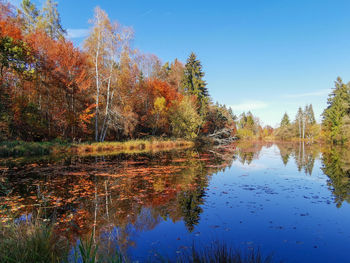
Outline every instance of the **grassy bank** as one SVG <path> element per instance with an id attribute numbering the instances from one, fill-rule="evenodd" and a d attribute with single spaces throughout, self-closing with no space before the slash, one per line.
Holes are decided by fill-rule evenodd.
<path id="1" fill-rule="evenodd" d="M 10 141 L 0 142 L 0 157 L 4 158 L 9 157 L 36 156 L 46 155 L 54 153 L 70 153 L 82 155 L 86 155 L 114 153 L 137 153 L 149 151 L 155 151 L 183 148 L 189 148 L 194 146 L 194 142 L 181 139 L 173 139 L 175 140 L 152 138 L 147 140 L 133 140 L 122 142 L 113 142 L 91 143 L 72 144 L 72 143 L 58 141 L 46 142 L 36 142 Z"/>
<path id="2" fill-rule="evenodd" d="M 137 153 L 151 151 L 156 151 L 172 149 L 187 148 L 194 147 L 194 142 L 180 139 L 172 140 L 168 139 L 164 140 L 156 139 L 151 139 L 147 140 L 132 140 L 124 142 L 111 142 L 95 143 L 87 144 L 89 143 L 73 145 L 71 148 L 71 152 L 81 155 L 91 155 L 109 153 L 117 153 L 121 152 L 126 153 Z"/>

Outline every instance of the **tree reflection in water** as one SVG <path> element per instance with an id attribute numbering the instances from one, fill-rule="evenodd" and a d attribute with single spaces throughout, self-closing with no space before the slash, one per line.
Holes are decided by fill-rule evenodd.
<path id="1" fill-rule="evenodd" d="M 293 156 L 299 172 L 303 170 L 307 175 L 312 175 L 315 160 L 321 157 L 322 163 L 322 171 L 328 178 L 328 186 L 334 197 L 334 201 L 337 207 L 341 207 L 342 203 L 346 200 L 350 204 L 350 150 L 346 147 L 337 147 L 323 146 L 315 144 L 307 144 L 304 142 L 291 143 L 277 143 L 278 148 L 279 148 L 282 160 L 285 165 L 287 164 L 290 157 Z"/>
<path id="2" fill-rule="evenodd" d="M 331 148 L 327 148 L 323 149 L 322 158 L 323 165 L 322 168 L 323 172 L 329 177 L 328 184 L 330 190 L 334 196 L 337 207 L 341 207 L 343 202 L 346 201 L 350 204 L 350 150 L 345 147 L 335 147 Z"/>
<path id="3" fill-rule="evenodd" d="M 29 162 L 22 165 L 13 165 L 12 169 L 3 168 L 3 178 L 8 179 L 7 186 L 12 191 L 0 197 L 1 206 L 0 215 L 3 220 L 10 214 L 14 216 L 29 215 L 55 221 L 57 233 L 64 234 L 72 241 L 78 237 L 85 237 L 99 235 L 107 247 L 112 246 L 117 242 L 122 251 L 135 244 L 132 237 L 138 232 L 155 228 L 163 220 L 184 221 L 188 231 L 192 231 L 200 219 L 205 193 L 209 178 L 213 174 L 232 164 L 234 147 L 228 147 L 199 153 L 195 150 L 163 152 L 134 155 L 121 154 L 114 156 L 84 157 L 75 156 L 56 161 Z"/>
<path id="4" fill-rule="evenodd" d="M 289 143 L 277 143 L 280 152 L 281 158 L 285 166 L 289 163 L 290 157 L 294 157 L 297 168 L 299 172 L 304 171 L 306 174 L 311 175 L 314 167 L 315 159 L 319 158 L 320 154 L 320 146 L 316 144 L 309 144 L 299 141 L 301 142 Z"/>
<path id="5" fill-rule="evenodd" d="M 203 151 L 189 150 L 136 154 L 122 154 L 111 156 L 67 156 L 63 158 L 44 158 L 36 161 L 28 160 L 19 163 L 13 162 L 1 167 L 0 208 L 0 220 L 6 220 L 9 214 L 15 217 L 26 215 L 56 221 L 55 232 L 64 235 L 74 242 L 79 237 L 89 237 L 91 234 L 100 239 L 107 251 L 113 251 L 118 246 L 124 253 L 128 247 L 135 246 L 136 235 L 140 232 L 154 229 L 165 220 L 176 222 L 183 220 L 188 231 L 192 232 L 200 221 L 210 177 L 214 174 L 230 167 L 235 160 L 248 165 L 259 158 L 262 149 L 273 146 L 273 143 L 241 142 L 234 146 L 211 148 Z M 277 143 L 283 164 L 287 165 L 294 157 L 297 169 L 311 177 L 316 160 L 322 158 L 322 170 L 328 177 L 328 186 L 333 195 L 337 208 L 345 201 L 350 202 L 350 151 L 345 148 L 329 148 L 297 142 L 298 143 Z"/>

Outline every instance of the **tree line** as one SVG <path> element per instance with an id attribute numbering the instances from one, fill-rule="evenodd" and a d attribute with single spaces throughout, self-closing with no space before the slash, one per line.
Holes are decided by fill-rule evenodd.
<path id="1" fill-rule="evenodd" d="M 323 112 L 321 116 L 322 118 L 321 123 L 316 123 L 314 112 L 311 104 L 304 107 L 304 111 L 300 106 L 293 122 L 291 122 L 287 113 L 284 114 L 279 127 L 275 131 L 275 136 L 280 139 L 285 140 L 295 139 L 306 140 L 312 140 L 324 141 L 333 144 L 343 144 L 349 142 L 350 138 L 350 83 L 345 84 L 342 79 L 338 77 L 332 90 L 328 96 L 327 107 Z"/>
<path id="2" fill-rule="evenodd" d="M 302 107 L 299 107 L 296 115 L 294 120 L 292 121 L 287 113 L 284 114 L 280 123 L 280 127 L 274 133 L 277 138 L 284 140 L 296 139 L 303 140 L 307 139 L 308 140 L 313 140 L 318 139 L 320 126 L 316 122 L 312 104 L 308 104 L 302 110 Z"/>
<path id="3" fill-rule="evenodd" d="M 30 0 L 23 0 L 19 9 L 2 0 L 0 6 L 0 135 L 1 140 L 19 139 L 29 141 L 39 141 L 56 139 L 105 141 L 154 136 L 180 137 L 192 139 L 200 135 L 206 135 L 225 128 L 235 131 L 235 124 L 233 112 L 221 105 L 212 103 L 204 78 L 205 74 L 200 61 L 192 52 L 184 64 L 177 59 L 171 62 L 163 63 L 156 55 L 143 53 L 131 46 L 134 35 L 132 29 L 110 20 L 107 13 L 99 7 L 95 8 L 89 35 L 84 41 L 82 49 L 74 46 L 62 25 L 56 2 L 47 0 L 40 11 Z"/>
<path id="4" fill-rule="evenodd" d="M 277 138 L 283 140 L 325 140 L 332 143 L 346 143 L 350 137 L 350 84 L 345 84 L 339 77 L 328 99 L 328 106 L 322 114 L 322 123 L 317 124 L 311 104 L 299 109 L 293 122 L 285 112 L 279 127 L 275 129 L 268 125 L 262 126 L 259 119 L 250 112 L 244 113 L 237 117 L 230 108 L 212 101 L 204 79 L 205 75 L 200 61 L 193 52 L 184 64 L 177 59 L 164 63 L 155 55 L 143 53 L 131 46 L 135 34 L 132 29 L 110 20 L 107 13 L 96 6 L 91 22 L 90 33 L 83 43 L 83 48 L 75 47 L 67 37 L 67 33 L 62 25 L 56 2 L 47 0 L 40 11 L 30 0 L 22 0 L 20 8 L 16 8 L 4 0 L 0 1 L 0 140 L 46 141 L 58 138 L 62 139 L 91 141 L 120 140 L 150 136 L 177 137 L 192 139 L 198 136 L 220 134 L 220 130 L 242 139 L 269 139 Z"/>

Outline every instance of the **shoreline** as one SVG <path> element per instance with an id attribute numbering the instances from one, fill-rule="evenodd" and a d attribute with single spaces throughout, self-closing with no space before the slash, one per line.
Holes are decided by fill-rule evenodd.
<path id="1" fill-rule="evenodd" d="M 73 154 L 86 155 L 120 153 L 138 153 L 152 151 L 158 151 L 176 149 L 185 149 L 194 147 L 195 145 L 194 141 L 182 139 L 169 139 L 151 138 L 149 139 L 144 139 L 130 140 L 122 142 L 117 141 L 99 142 L 88 142 L 77 144 L 66 142 L 57 141 L 43 142 L 8 141 L 0 142 L 0 158 L 20 157 L 39 156 L 54 154 L 69 153 Z"/>

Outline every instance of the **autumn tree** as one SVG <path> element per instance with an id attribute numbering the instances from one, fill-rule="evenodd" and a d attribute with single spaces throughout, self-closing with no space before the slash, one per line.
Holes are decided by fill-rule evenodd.
<path id="1" fill-rule="evenodd" d="M 177 59 L 175 59 L 170 65 L 170 69 L 168 69 L 167 74 L 167 79 L 166 79 L 169 84 L 170 85 L 175 88 L 180 92 L 181 92 L 181 82 L 184 76 L 184 65 Z"/>
<path id="2" fill-rule="evenodd" d="M 0 137 L 7 138 L 10 136 L 9 124 L 13 118 L 14 114 L 12 111 L 13 102 L 16 94 L 19 90 L 21 85 L 21 80 L 29 77 L 33 72 L 32 64 L 33 58 L 30 48 L 24 40 L 24 37 L 21 31 L 21 25 L 17 19 L 12 7 L 8 4 L 0 2 L 0 82 Z"/>
<path id="3" fill-rule="evenodd" d="M 225 105 L 221 105 L 218 103 L 216 104 L 210 104 L 208 108 L 208 112 L 207 115 L 205 119 L 205 123 L 203 124 L 202 133 L 206 135 L 215 133 L 216 132 L 225 129 L 231 130 L 231 133 L 234 133 L 236 130 L 236 117 L 233 113 L 231 108 L 227 108 Z"/>
<path id="4" fill-rule="evenodd" d="M 0 0 L 0 136 L 7 139 L 46 140 L 61 138 L 73 140 L 80 139 L 88 140 L 94 137 L 97 142 L 107 139 L 122 139 L 146 136 L 151 134 L 182 137 L 192 139 L 201 134 L 207 134 L 218 129 L 225 128 L 235 130 L 235 115 L 224 105 L 213 105 L 210 100 L 201 64 L 192 52 L 185 66 L 178 60 L 164 63 L 154 54 L 145 54 L 140 51 L 132 49 L 130 42 L 133 37 L 132 30 L 110 20 L 106 12 L 97 7 L 95 11 L 90 34 L 86 40 L 82 51 L 65 38 L 65 31 L 62 26 L 56 1 L 47 0 L 42 10 L 38 10 L 32 0 L 22 0 L 21 8 L 17 9 Z M 251 115 L 255 131 L 257 121 Z M 247 127 L 252 126 L 248 115 Z M 205 128 L 201 131 L 203 124 Z"/>
<path id="5" fill-rule="evenodd" d="M 179 103 L 174 105 L 171 110 L 170 120 L 172 129 L 172 133 L 177 137 L 180 137 L 190 139 L 197 137 L 199 129 L 202 123 L 202 120 L 196 110 L 194 103 L 193 98 L 189 97 L 190 96 L 185 96 Z"/>

